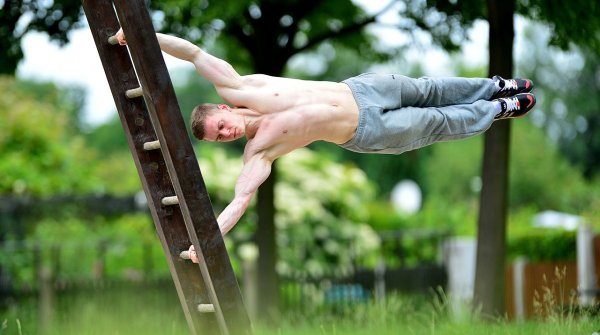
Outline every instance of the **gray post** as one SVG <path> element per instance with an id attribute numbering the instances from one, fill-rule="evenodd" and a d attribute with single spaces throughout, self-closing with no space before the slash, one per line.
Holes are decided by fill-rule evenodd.
<path id="1" fill-rule="evenodd" d="M 520 257 L 515 260 L 513 267 L 513 285 L 514 289 L 513 293 L 515 314 L 515 320 L 521 321 L 525 319 L 525 299 L 524 295 L 525 283 L 525 269 L 528 262 L 525 257 Z"/>
<path id="2" fill-rule="evenodd" d="M 385 279 L 386 265 L 383 256 L 379 261 L 375 269 L 374 268 L 375 283 L 374 287 L 375 295 L 376 300 L 380 302 L 384 302 L 386 293 L 385 283 Z"/>
<path id="3" fill-rule="evenodd" d="M 582 222 L 579 227 L 577 233 L 577 266 L 579 295 L 579 302 L 581 306 L 588 306 L 593 305 L 596 291 L 596 284 L 595 263 L 593 249 L 593 242 L 594 234 L 590 225 Z"/>

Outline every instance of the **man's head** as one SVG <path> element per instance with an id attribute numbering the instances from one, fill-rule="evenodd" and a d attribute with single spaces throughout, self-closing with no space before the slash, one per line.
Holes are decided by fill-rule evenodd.
<path id="1" fill-rule="evenodd" d="M 191 126 L 193 135 L 200 140 L 213 141 L 219 141 L 223 142 L 232 141 L 244 136 L 245 132 L 245 125 L 243 117 L 233 112 L 227 105 L 219 104 L 204 103 L 195 107 L 191 115 Z"/>

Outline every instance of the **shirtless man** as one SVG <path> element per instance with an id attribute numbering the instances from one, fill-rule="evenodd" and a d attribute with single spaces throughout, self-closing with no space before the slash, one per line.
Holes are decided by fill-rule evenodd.
<path id="1" fill-rule="evenodd" d="M 479 134 L 488 129 L 495 120 L 523 116 L 535 105 L 535 97 L 529 93 L 533 87 L 531 81 L 524 79 L 505 80 L 497 76 L 493 78 L 464 78 L 414 79 L 398 75 L 364 74 L 341 82 L 311 81 L 268 76 L 259 74 L 240 76 L 229 63 L 213 56 L 188 41 L 170 35 L 156 34 L 161 50 L 177 58 L 193 63 L 199 73 L 214 85 L 219 95 L 229 104 L 203 104 L 196 107 L 192 114 L 192 129 L 195 136 L 201 140 L 227 142 L 246 136 L 248 140 L 243 156 L 244 165 L 235 185 L 235 197 L 217 218 L 222 234 L 226 233 L 236 224 L 247 208 L 254 193 L 270 174 L 273 161 L 283 155 L 318 140 L 333 142 L 349 150 L 360 152 L 400 154 L 435 142 L 459 139 Z M 122 45 L 127 44 L 121 30 L 116 35 Z"/>

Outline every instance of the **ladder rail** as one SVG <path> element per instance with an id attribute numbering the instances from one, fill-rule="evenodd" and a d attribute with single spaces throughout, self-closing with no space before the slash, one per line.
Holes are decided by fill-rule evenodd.
<path id="1" fill-rule="evenodd" d="M 126 48 L 121 48 L 114 46 L 109 47 L 105 45 L 106 37 L 115 33 L 119 26 L 111 1 L 83 1 L 84 7 L 93 36 L 97 45 L 99 54 L 120 116 L 136 167 L 138 171 L 153 219 L 166 256 L 169 267 L 189 326 L 193 334 L 199 334 L 200 329 L 217 324 L 194 318 L 194 306 L 186 301 L 190 293 L 186 292 L 186 287 L 189 283 L 182 284 L 182 279 L 191 277 L 184 275 L 180 277 L 186 270 L 172 254 L 178 250 L 170 250 L 177 248 L 177 233 L 169 234 L 162 230 L 163 225 L 174 231 L 178 230 L 186 232 L 182 218 L 177 218 L 177 213 L 173 213 L 172 208 L 164 208 L 159 206 L 162 192 L 164 197 L 173 194 L 171 183 L 167 173 L 164 160 L 159 151 L 139 151 L 139 142 L 146 142 L 155 138 L 154 130 L 148 113 L 142 99 L 128 99 L 124 93 L 129 88 L 138 86 L 137 78 Z M 203 282 L 200 276 L 198 290 L 202 292 Z M 179 244 L 186 243 L 182 240 Z"/>
<path id="2" fill-rule="evenodd" d="M 130 99 L 125 97 L 125 91 L 139 86 L 133 66 L 126 48 L 110 45 L 107 40 L 118 30 L 119 24 L 111 1 L 90 1 L 84 0 L 83 5 L 111 89 L 142 184 L 148 200 L 149 207 L 159 235 L 188 324 L 193 334 L 199 334 L 203 330 L 219 328 L 223 331 L 223 325 L 217 325 L 215 314 L 198 313 L 198 306 L 205 305 L 209 300 L 214 302 L 205 286 L 202 274 L 197 267 L 180 258 L 180 252 L 188 247 L 193 241 L 189 237 L 189 232 L 183 213 L 172 206 L 161 206 L 161 199 L 173 195 L 175 191 L 168 173 L 167 164 L 160 150 L 144 150 L 144 143 L 155 142 L 156 136 L 150 115 L 142 99 Z M 231 332 L 237 334 L 250 333 L 249 320 L 244 326 L 246 330 Z M 239 288 L 236 281 L 236 288 L 239 293 Z M 203 181 L 201 185 L 205 193 Z M 224 333 L 229 333 L 226 327 Z M 195 234 L 193 239 L 198 240 Z M 226 262 L 230 265 L 228 257 Z M 199 245 L 197 240 L 194 244 Z"/>
<path id="3" fill-rule="evenodd" d="M 210 301 L 214 304 L 217 321 L 223 334 L 247 332 L 243 325 L 250 323 L 243 320 L 248 318 L 241 298 L 241 294 L 213 211 L 191 142 L 188 137 L 186 129 L 156 36 L 147 10 L 144 4 L 138 1 L 114 1 L 115 7 L 122 27 L 127 37 L 130 55 L 132 59 L 141 85 L 144 89 L 144 97 L 157 136 L 161 144 L 163 154 L 187 229 L 190 238 L 196 249 L 200 261 L 198 265 L 202 274 Z M 238 329 L 233 331 L 229 328 Z"/>
<path id="4" fill-rule="evenodd" d="M 140 81 L 157 136 L 163 148 L 163 153 L 188 231 L 200 259 L 199 267 L 203 275 L 210 299 L 215 306 L 216 315 L 223 332 L 238 333 L 246 333 L 250 331 L 250 323 L 241 297 L 241 293 L 226 250 L 199 167 L 198 162 L 189 138 L 164 61 L 148 11 L 142 1 L 115 0 L 114 4 L 128 42 L 130 54 Z"/>

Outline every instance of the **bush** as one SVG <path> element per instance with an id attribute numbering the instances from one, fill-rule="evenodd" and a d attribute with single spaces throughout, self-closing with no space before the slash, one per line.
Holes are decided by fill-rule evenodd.
<path id="1" fill-rule="evenodd" d="M 362 171 L 351 165 L 335 163 L 328 155 L 303 148 L 278 159 L 278 183 L 275 190 L 277 233 L 276 237 L 280 259 L 277 268 L 280 274 L 290 276 L 321 276 L 327 272 L 348 273 L 356 261 L 375 263 L 375 252 L 379 246 L 379 239 L 371 227 L 367 225 L 369 217 L 365 204 L 374 200 L 373 187 Z M 215 210 L 219 213 L 232 199 L 234 194 L 233 189 L 237 177 L 242 167 L 241 156 L 230 156 L 220 148 L 202 148 L 200 164 Z M 252 205 L 231 233 L 231 237 L 240 240 L 248 240 L 255 230 L 255 210 Z"/>
<path id="2" fill-rule="evenodd" d="M 524 256 L 531 261 L 572 261 L 576 259 L 576 232 L 572 231 L 545 229 L 536 228 L 536 230 L 521 236 L 509 238 L 507 248 L 508 258 L 513 259 L 520 256 Z"/>
<path id="3" fill-rule="evenodd" d="M 25 89 L 25 83 L 18 83 L 7 77 L 0 77 L 0 109 L 3 113 L 0 125 L 0 194 L 39 195 L 44 196 L 60 193 L 92 192 L 99 189 L 99 182 L 90 173 L 89 164 L 94 156 L 93 152 L 88 151 L 81 137 L 74 136 L 69 117 L 65 111 L 60 109 L 63 105 L 57 102 L 49 102 Z"/>

